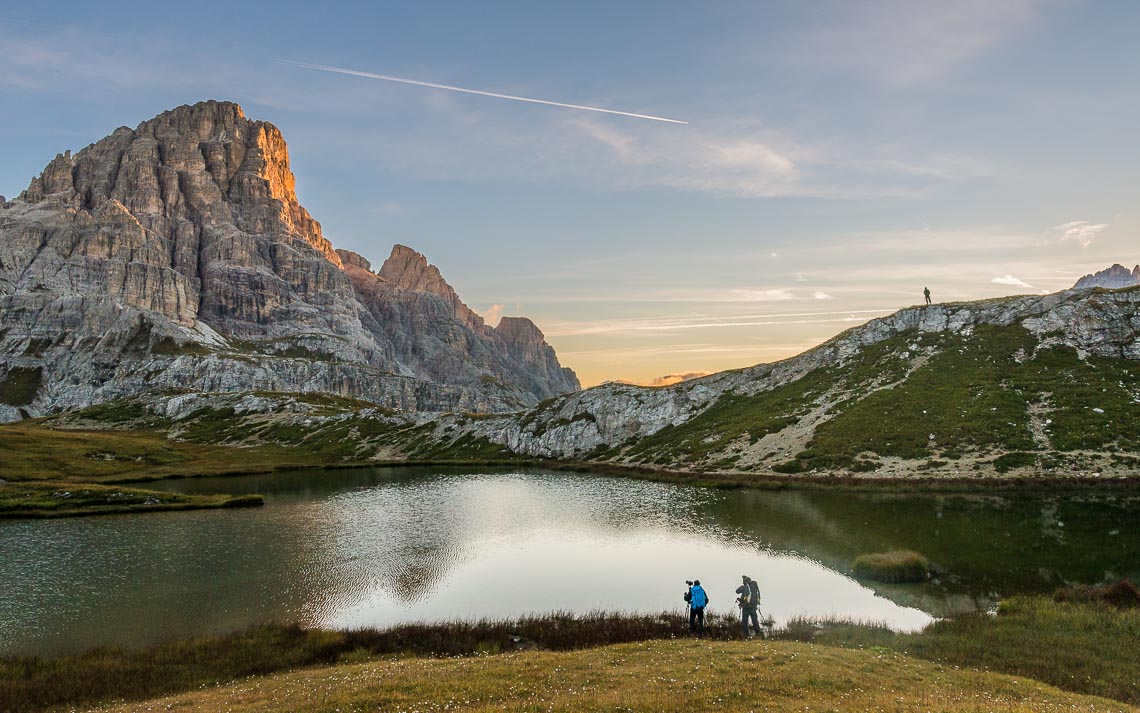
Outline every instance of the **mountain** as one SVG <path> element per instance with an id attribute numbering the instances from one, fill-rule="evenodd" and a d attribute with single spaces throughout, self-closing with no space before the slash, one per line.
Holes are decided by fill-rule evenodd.
<path id="1" fill-rule="evenodd" d="M 1140 286 L 1107 292 L 1080 291 L 908 308 L 852 329 L 797 357 L 653 388 L 612 383 L 560 397 L 523 414 L 473 421 L 445 414 L 434 421 L 434 454 L 455 450 L 454 446 L 482 442 L 518 455 L 681 470 L 751 473 L 869 474 L 877 477 L 927 475 L 963 477 L 1018 471 L 1079 475 L 1136 473 L 1140 457 Z"/>
<path id="2" fill-rule="evenodd" d="M 146 393 L 215 392 L 318 392 L 352 397 L 401 410 L 496 412 L 515 410 L 581 387 L 572 371 L 564 369 L 536 326 L 521 317 L 492 328 L 466 306 L 423 255 L 398 244 L 376 274 L 362 256 L 335 249 L 296 197 L 285 139 L 273 124 L 248 119 L 236 103 L 208 101 L 168 111 L 131 129 L 124 127 L 76 153 L 59 154 L 18 198 L 0 203 L 0 421 L 48 413 Z"/>
<path id="3" fill-rule="evenodd" d="M 973 478 L 1011 475 L 1090 478 L 1136 476 L 1140 459 L 1140 287 L 1113 290 L 1085 290 L 908 308 L 849 330 L 794 358 L 656 387 L 611 383 L 549 399 L 526 411 L 507 414 L 395 414 L 312 398 L 233 393 L 176 396 L 152 395 L 127 403 L 78 412 L 52 422 L 58 428 L 159 428 L 175 438 L 221 444 L 296 446 L 324 461 L 541 459 L 719 474 L 737 483 L 775 474 L 824 478 L 850 476 L 877 478 Z"/>
<path id="4" fill-rule="evenodd" d="M 1086 275 L 1077 281 L 1073 289 L 1088 289 L 1098 287 L 1112 289 L 1140 285 L 1140 263 L 1130 271 L 1121 264 L 1115 264 L 1111 267 L 1093 274 Z"/>

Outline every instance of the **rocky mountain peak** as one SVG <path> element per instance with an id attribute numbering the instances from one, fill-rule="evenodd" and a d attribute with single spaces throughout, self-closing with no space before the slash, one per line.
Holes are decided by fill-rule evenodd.
<path id="1" fill-rule="evenodd" d="M 321 227 L 298 202 L 286 144 L 279 128 L 267 122 L 247 120 L 239 104 L 211 100 L 174 108 L 139 124 L 134 130 L 122 126 L 107 137 L 71 155 L 70 151 L 57 155 L 19 197 L 28 204 L 45 202 L 79 211 L 97 211 L 107 200 L 117 199 L 145 228 L 177 243 L 183 223 L 191 223 L 198 229 L 228 225 L 250 234 L 282 234 L 307 243 L 339 267 L 339 258 L 321 232 Z"/>
<path id="2" fill-rule="evenodd" d="M 352 267 L 366 271 L 371 272 L 371 262 L 357 253 L 348 250 L 338 249 L 335 251 L 340 258 L 344 267 Z"/>
<path id="3" fill-rule="evenodd" d="M 1117 263 L 1108 268 L 1092 274 L 1086 275 L 1077 281 L 1072 289 L 1087 289 L 1099 287 L 1110 289 L 1116 289 L 1140 284 L 1140 264 L 1131 271 L 1122 264 Z"/>
<path id="4" fill-rule="evenodd" d="M 505 411 L 581 387 L 571 371 L 562 369 L 549 346 L 533 362 L 515 357 L 519 352 L 474 314 L 420 253 L 397 245 L 378 276 L 356 252 L 334 250 L 318 224 L 298 202 L 285 139 L 273 124 L 248 119 L 233 102 L 206 101 L 169 110 L 132 128 L 123 127 L 79 151 L 58 154 L 15 201 L 3 201 L 0 234 L 0 422 L 160 390 L 216 392 L 266 391 L 335 393 L 407 410 Z"/>
<path id="5" fill-rule="evenodd" d="M 462 302 L 453 288 L 449 285 L 435 266 L 430 264 L 424 255 L 405 245 L 396 244 L 377 273 L 380 277 L 398 287 L 407 290 L 432 293 L 442 298 L 448 305 L 456 319 L 477 329 L 485 327 L 483 319 Z"/>

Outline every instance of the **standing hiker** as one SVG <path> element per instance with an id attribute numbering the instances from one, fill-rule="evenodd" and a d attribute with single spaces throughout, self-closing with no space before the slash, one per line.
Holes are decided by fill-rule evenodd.
<path id="1" fill-rule="evenodd" d="M 752 627 L 757 636 L 761 633 L 758 617 L 759 593 L 757 582 L 746 575 L 742 575 L 742 585 L 735 590 L 738 595 L 737 602 L 741 610 L 741 618 L 742 634 L 745 638 L 749 637 L 749 619 L 751 619 Z"/>
<path id="2" fill-rule="evenodd" d="M 924 296 L 926 305 L 932 305 L 931 298 L 931 293 L 928 287 L 924 287 Z"/>
<path id="3" fill-rule="evenodd" d="M 686 596 L 689 603 L 690 632 L 703 636 L 705 632 L 705 622 L 704 615 L 709 599 L 699 580 L 695 580 L 691 584 Z"/>

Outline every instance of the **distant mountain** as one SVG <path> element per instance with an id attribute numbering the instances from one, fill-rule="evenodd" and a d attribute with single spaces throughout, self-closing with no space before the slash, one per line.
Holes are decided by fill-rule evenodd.
<path id="1" fill-rule="evenodd" d="M 1073 289 L 1085 289 L 1098 287 L 1112 289 L 1140 285 L 1140 263 L 1130 271 L 1124 266 L 1120 264 L 1115 264 L 1111 267 L 1093 274 L 1086 275 L 1077 281 Z"/>
<path id="2" fill-rule="evenodd" d="M 508 412 L 581 387 L 573 372 L 562 367 L 538 328 L 525 318 L 506 318 L 494 329 L 467 307 L 422 254 L 398 244 L 376 274 L 362 256 L 335 249 L 296 197 L 285 140 L 273 124 L 247 119 L 236 103 L 208 101 L 168 111 L 131 129 L 123 127 L 77 153 L 59 154 L 17 199 L 0 202 L 0 420 L 38 415 L 144 393 L 215 392 L 316 392 L 347 396 L 402 410 Z"/>

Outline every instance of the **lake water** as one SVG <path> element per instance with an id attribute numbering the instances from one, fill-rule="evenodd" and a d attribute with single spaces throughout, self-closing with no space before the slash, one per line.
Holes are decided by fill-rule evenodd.
<path id="1" fill-rule="evenodd" d="M 884 622 L 899 630 L 913 630 L 949 612 L 990 607 L 997 596 L 1049 590 L 1066 581 L 1096 582 L 1120 576 L 1140 576 L 1140 501 L 1133 497 L 912 495 L 817 491 L 715 490 L 572 473 L 501 469 L 377 468 L 152 483 L 157 488 L 187 492 L 260 492 L 267 498 L 264 508 L 0 523 L 0 653 L 61 653 L 106 644 L 139 646 L 171 638 L 230 631 L 268 620 L 326 627 L 382 626 L 411 621 L 514 617 L 558 610 L 682 611 L 686 579 L 700 578 L 711 596 L 710 610 L 735 613 L 734 590 L 744 573 L 759 580 L 763 613 L 781 621 L 796 615 L 850 617 Z M 869 585 L 844 574 L 858 553 L 902 548 L 920 550 L 944 571 L 937 581 L 921 585 Z"/>

